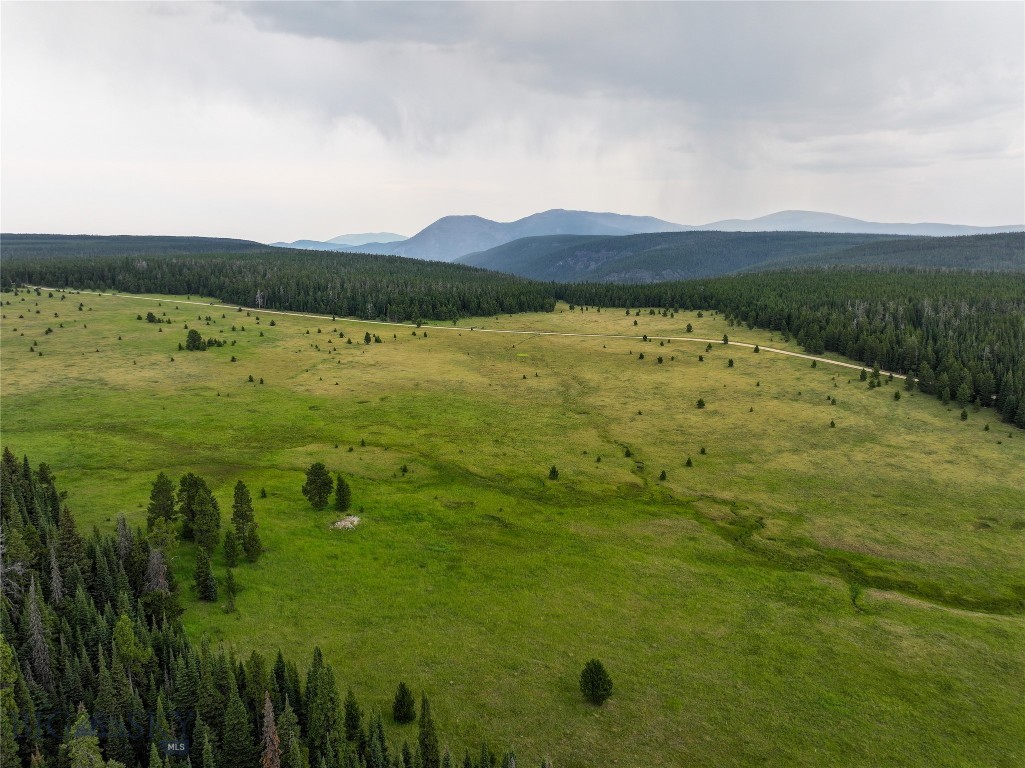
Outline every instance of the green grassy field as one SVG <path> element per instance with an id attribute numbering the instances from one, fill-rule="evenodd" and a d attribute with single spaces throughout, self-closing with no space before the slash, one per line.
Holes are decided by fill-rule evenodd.
<path id="1" fill-rule="evenodd" d="M 316 644 L 365 706 L 387 711 L 399 679 L 430 695 L 443 740 L 459 754 L 485 736 L 532 766 L 547 753 L 558 765 L 1017 766 L 1025 763 L 1025 614 L 1025 436 L 982 410 L 961 421 L 959 409 L 904 391 L 900 380 L 869 390 L 855 371 L 723 344 L 657 340 L 684 333 L 791 348 L 767 332 L 731 327 L 710 313 L 628 317 L 620 310 L 505 316 L 424 329 L 242 312 L 185 304 L 185 300 L 41 294 L 5 295 L 0 335 L 3 444 L 53 466 L 82 526 L 112 527 L 118 513 L 143 526 L 149 488 L 158 471 L 207 477 L 227 518 L 235 481 L 250 485 L 266 553 L 257 564 L 238 567 L 238 614 L 193 599 L 191 546 L 183 546 L 175 561 L 191 633 L 247 650 L 284 651 L 304 664 Z M 361 526 L 347 533 L 329 529 L 337 514 L 313 511 L 300 493 L 306 467 L 317 460 L 348 477 Z M 613 697 L 599 710 L 583 702 L 576 681 L 586 659 L 601 657 L 616 683 Z M 649 336 L 655 340 L 490 334 L 470 327 Z M 187 324 L 230 344 L 203 352 L 178 352 Z M 136 320 L 150 310 L 173 320 L 171 325 Z M 392 738 L 415 740 L 415 726 L 395 727 Z M 381 335 L 383 344 L 362 344 L 364 331 Z"/>

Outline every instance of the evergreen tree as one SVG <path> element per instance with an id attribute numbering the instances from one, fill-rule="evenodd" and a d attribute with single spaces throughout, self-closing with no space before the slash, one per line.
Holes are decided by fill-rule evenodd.
<path id="1" fill-rule="evenodd" d="M 351 490 L 348 484 L 340 473 L 336 473 L 335 494 L 335 510 L 339 512 L 345 512 L 350 508 L 351 502 Z"/>
<path id="2" fill-rule="evenodd" d="M 613 684 L 611 679 L 601 662 L 596 659 L 590 659 L 585 665 L 580 678 L 580 688 L 587 700 L 600 706 L 608 699 L 612 692 Z"/>
<path id="3" fill-rule="evenodd" d="M 440 768 L 440 760 L 439 743 L 430 709 L 429 702 L 425 694 L 423 694 L 421 700 L 418 737 L 418 753 L 421 768 Z"/>
<path id="4" fill-rule="evenodd" d="M 308 468 L 306 475 L 306 482 L 302 488 L 302 492 L 314 509 L 319 510 L 326 508 L 333 485 L 331 477 L 323 463 L 317 461 Z"/>
<path id="5" fill-rule="evenodd" d="M 397 688 L 393 704 L 393 719 L 398 723 L 408 723 L 414 721 L 416 717 L 415 708 L 415 702 L 411 690 L 404 682 L 400 682 Z"/>
<path id="6" fill-rule="evenodd" d="M 188 332 L 185 344 L 185 349 L 191 351 L 201 351 L 206 350 L 207 346 L 199 331 L 195 329 L 190 329 Z"/>
<path id="7" fill-rule="evenodd" d="M 230 526 L 226 532 L 224 538 L 224 552 L 226 564 L 230 569 L 237 565 L 241 549 L 241 545 L 234 526 Z"/>
<path id="8" fill-rule="evenodd" d="M 172 481 L 164 472 L 160 472 L 157 477 L 152 487 L 149 504 L 147 510 L 147 523 L 148 529 L 152 530 L 157 519 L 162 519 L 170 523 L 176 516 L 174 488 Z"/>
<path id="9" fill-rule="evenodd" d="M 195 540 L 199 547 L 205 549 L 208 554 L 213 552 L 219 541 L 220 516 L 218 508 L 210 492 L 204 487 L 198 490 L 193 500 L 193 517 L 192 524 Z"/>
<path id="10" fill-rule="evenodd" d="M 62 763 L 70 768 L 106 768 L 101 755 L 98 738 L 90 723 L 88 713 L 80 707 L 77 717 L 61 747 Z"/>
<path id="11" fill-rule="evenodd" d="M 348 688 L 344 704 L 344 721 L 345 737 L 347 741 L 356 741 L 359 737 L 361 731 L 362 713 L 354 694 L 351 688 Z"/>
<path id="12" fill-rule="evenodd" d="M 240 480 L 235 483 L 232 512 L 232 522 L 235 529 L 243 539 L 246 531 L 254 521 L 254 513 L 251 496 L 246 485 Z"/>
<path id="13" fill-rule="evenodd" d="M 209 555 L 206 549 L 200 547 L 197 551 L 195 575 L 194 580 L 196 590 L 198 598 L 205 601 L 212 602 L 217 601 L 217 590 L 216 581 L 212 573 Z"/>
<path id="14" fill-rule="evenodd" d="M 249 714 L 234 684 L 230 684 L 228 692 L 228 699 L 224 719 L 224 727 L 221 739 L 220 768 L 254 768 L 254 752 L 253 729 Z"/>
<path id="15" fill-rule="evenodd" d="M 30 586 L 27 602 L 27 620 L 28 638 L 32 677 L 45 690 L 52 693 L 54 689 L 54 677 L 52 673 L 51 654 L 47 629 L 43 619 L 41 596 L 38 594 L 34 574 L 30 579 Z"/>
<path id="16" fill-rule="evenodd" d="M 246 557 L 249 562 L 256 562 L 263 551 L 262 544 L 257 532 L 258 525 L 254 522 L 251 523 L 246 532 L 243 543 L 243 547 Z"/>

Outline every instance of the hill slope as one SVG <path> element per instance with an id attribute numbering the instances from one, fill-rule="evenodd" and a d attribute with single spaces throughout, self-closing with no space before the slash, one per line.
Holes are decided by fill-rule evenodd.
<path id="1" fill-rule="evenodd" d="M 567 236 L 527 238 L 460 258 L 458 262 L 541 280 L 640 283 L 714 276 L 736 272 L 785 268 L 794 266 L 871 265 L 1008 270 L 1025 270 L 1025 234 L 1019 233 L 941 238 L 902 238 L 890 235 L 789 232 L 769 233 L 681 232 L 612 237 Z"/>
<path id="2" fill-rule="evenodd" d="M 267 250 L 268 246 L 254 241 L 230 238 L 166 236 L 139 236 L 119 235 L 111 236 L 2 233 L 0 237 L 0 251 L 5 259 L 17 257 L 36 259 L 100 256 L 165 255 L 177 255 L 197 253 L 241 253 Z"/>

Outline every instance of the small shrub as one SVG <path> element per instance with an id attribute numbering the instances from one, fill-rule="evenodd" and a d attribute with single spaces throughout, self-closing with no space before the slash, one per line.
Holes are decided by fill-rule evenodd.
<path id="1" fill-rule="evenodd" d="M 556 466 L 554 465 L 550 468 L 549 475 L 549 480 L 558 480 L 559 476 L 559 473 Z"/>
<path id="2" fill-rule="evenodd" d="M 580 688 L 586 699 L 597 706 L 601 706 L 611 695 L 613 688 L 612 680 L 602 663 L 596 659 L 592 659 L 585 664 L 580 677 Z"/>

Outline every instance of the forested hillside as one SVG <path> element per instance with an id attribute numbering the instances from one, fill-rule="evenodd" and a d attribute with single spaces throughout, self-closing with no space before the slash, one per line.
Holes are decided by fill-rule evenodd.
<path id="1" fill-rule="evenodd" d="M 69 768 L 312 768 L 452 767 L 454 758 L 441 748 L 427 698 L 396 697 L 395 717 L 419 720 L 417 744 L 388 744 L 381 713 L 363 712 L 351 689 L 344 697 L 338 674 L 316 649 L 302 676 L 295 660 L 252 653 L 246 660 L 188 639 L 180 621 L 179 588 L 168 565 L 177 543 L 158 507 L 168 494 L 151 498 L 149 531 L 131 530 L 121 515 L 114 535 L 80 531 L 49 466 L 41 464 L 33 470 L 26 456 L 20 463 L 7 448 L 0 463 L 0 555 L 3 577 L 0 605 L 0 749 L 3 765 L 62 766 Z M 193 475 L 178 494 L 179 506 L 164 510 L 172 514 L 191 503 L 211 505 L 204 481 Z M 493 768 L 498 760 L 485 741 L 475 761 L 466 752 L 459 764 L 473 768 Z M 230 571 L 218 579 L 207 570 L 197 574 L 197 588 L 228 589 Z"/>
<path id="2" fill-rule="evenodd" d="M 199 255 L 96 256 L 83 258 L 34 258 L 8 254 L 5 245 L 2 276 L 4 284 L 21 283 L 129 292 L 210 295 L 228 303 L 344 316 L 401 321 L 425 319 L 445 320 L 476 315 L 552 310 L 554 303 L 550 288 L 511 276 L 458 265 L 382 256 L 276 249 L 265 249 L 246 254 L 210 253 Z"/>
<path id="3" fill-rule="evenodd" d="M 895 238 L 887 235 L 842 235 L 799 232 L 774 233 L 688 232 L 663 232 L 615 237 L 575 237 L 559 236 L 531 238 L 514 242 L 462 258 L 459 262 L 538 279 L 565 282 L 583 281 L 643 283 L 714 276 L 785 261 L 792 257 L 838 252 L 856 245 Z"/>
<path id="4" fill-rule="evenodd" d="M 5 233 L 0 236 L 0 249 L 5 259 L 27 258 L 36 259 L 109 256 L 164 255 L 175 255 L 201 253 L 249 253 L 268 250 L 267 246 L 253 241 L 225 238 L 164 236 L 130 236 L 126 235 L 108 236 L 35 234 L 13 234 Z"/>

